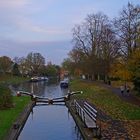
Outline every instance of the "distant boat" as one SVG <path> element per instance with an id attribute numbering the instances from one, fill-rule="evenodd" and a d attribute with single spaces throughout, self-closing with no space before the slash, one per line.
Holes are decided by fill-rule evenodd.
<path id="1" fill-rule="evenodd" d="M 30 81 L 33 82 L 46 81 L 48 81 L 48 78 L 46 77 L 41 77 L 35 76 L 31 78 Z"/>
<path id="2" fill-rule="evenodd" d="M 65 79 L 61 81 L 60 82 L 60 87 L 63 88 L 68 88 L 69 84 L 69 79 Z"/>

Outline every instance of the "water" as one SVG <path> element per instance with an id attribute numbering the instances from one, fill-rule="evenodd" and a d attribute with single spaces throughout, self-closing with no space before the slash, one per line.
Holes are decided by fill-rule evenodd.
<path id="1" fill-rule="evenodd" d="M 37 107 L 33 108 L 33 112 L 30 115 L 27 121 L 23 130 L 20 135 L 18 140 L 78 140 L 82 139 L 79 132 L 76 132 L 77 130 L 75 123 L 73 120 L 72 116 L 69 114 L 68 110 L 65 106 L 55 105 L 50 105 L 46 106 L 35 106 Z"/>
<path id="2" fill-rule="evenodd" d="M 29 82 L 21 84 L 17 85 L 14 85 L 10 86 L 11 90 L 13 91 L 13 95 L 17 94 L 16 93 L 15 91 L 21 90 L 32 93 L 39 96 L 42 96 L 50 98 L 60 97 L 66 95 L 68 91 L 68 89 L 61 89 L 59 85 L 59 83 L 51 83 L 53 84 L 46 82 Z"/>
<path id="3" fill-rule="evenodd" d="M 83 140 L 81 135 L 71 115 L 68 110 L 68 109 L 64 104 L 54 105 L 44 105 L 38 104 L 38 105 L 34 107 L 28 118 L 24 127 L 18 139 L 19 140 Z M 12 90 L 24 90 L 30 92 L 34 92 L 34 94 L 50 98 L 60 97 L 67 94 L 68 90 L 69 89 L 61 89 L 59 85 L 60 84 L 50 84 L 42 82 L 38 82 L 40 83 L 26 83 L 21 85 L 15 86 L 12 87 Z"/>

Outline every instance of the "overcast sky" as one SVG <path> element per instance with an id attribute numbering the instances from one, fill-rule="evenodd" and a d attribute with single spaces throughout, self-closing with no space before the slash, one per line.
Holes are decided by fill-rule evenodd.
<path id="1" fill-rule="evenodd" d="M 0 0 L 0 56 L 5 55 L 13 58 L 16 56 L 20 57 L 25 56 L 31 51 L 40 53 L 46 58 L 46 62 L 48 61 L 52 61 L 52 63 L 59 64 L 63 61 L 63 59 L 67 57 L 67 53 L 72 49 L 71 38 L 72 40 L 72 35 L 71 31 L 75 24 L 79 24 L 83 21 L 87 14 L 93 13 L 102 12 L 106 14 L 111 18 L 116 17 L 121 9 L 128 3 L 128 0 Z M 129 1 L 135 4 L 139 4 L 140 0 L 131 0 Z"/>

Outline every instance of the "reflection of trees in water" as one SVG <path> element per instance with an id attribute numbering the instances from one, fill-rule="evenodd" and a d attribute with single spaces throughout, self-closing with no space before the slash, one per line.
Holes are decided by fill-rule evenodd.
<path id="1" fill-rule="evenodd" d="M 52 98 L 64 96 L 64 95 L 68 94 L 68 89 L 61 89 L 59 84 L 53 84 L 46 86 L 45 91 L 45 95 L 43 95 L 49 98 Z"/>
<path id="2" fill-rule="evenodd" d="M 12 85 L 11 88 L 12 91 L 16 91 L 20 90 L 32 93 L 36 95 L 43 95 L 45 91 L 46 82 L 26 82 L 28 83 L 24 83 L 16 85 Z"/>
<path id="3" fill-rule="evenodd" d="M 62 95 L 67 95 L 68 93 L 68 88 L 61 88 Z"/>
<path id="4" fill-rule="evenodd" d="M 48 85 L 54 84 L 58 84 L 59 80 L 57 77 L 49 77 Z"/>
<path id="5" fill-rule="evenodd" d="M 56 83 L 56 82 L 52 84 L 53 83 L 50 83 L 42 81 L 43 82 L 29 82 L 16 85 L 12 85 L 11 87 L 12 91 L 16 91 L 20 90 L 32 93 L 39 96 L 43 96 L 51 98 L 64 96 L 64 95 L 68 94 L 68 89 L 64 89 L 62 88 L 61 90 L 59 83 Z"/>
<path id="6" fill-rule="evenodd" d="M 16 91 L 20 90 L 30 92 L 29 88 L 30 90 L 30 83 L 26 82 L 28 83 L 17 84 L 13 85 L 11 85 L 12 89 Z"/>
<path id="7" fill-rule="evenodd" d="M 45 91 L 45 82 L 34 82 L 30 84 L 30 92 L 36 95 L 43 95 Z"/>

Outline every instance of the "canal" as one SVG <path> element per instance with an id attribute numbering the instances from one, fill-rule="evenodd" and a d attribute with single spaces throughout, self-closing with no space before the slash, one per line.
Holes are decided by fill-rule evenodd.
<path id="1" fill-rule="evenodd" d="M 18 138 L 18 140 L 83 140 L 82 136 L 77 127 L 67 107 L 62 103 L 63 104 L 51 105 L 37 104 L 33 109 L 28 118 L 23 128 L 23 129 Z M 66 95 L 68 91 L 68 89 L 61 89 L 58 83 L 37 82 L 36 82 L 34 83 L 26 83 L 18 85 L 16 85 L 12 87 L 13 91 L 22 90 L 24 90 L 35 94 L 39 96 L 42 96 L 50 98 L 60 97 Z"/>

